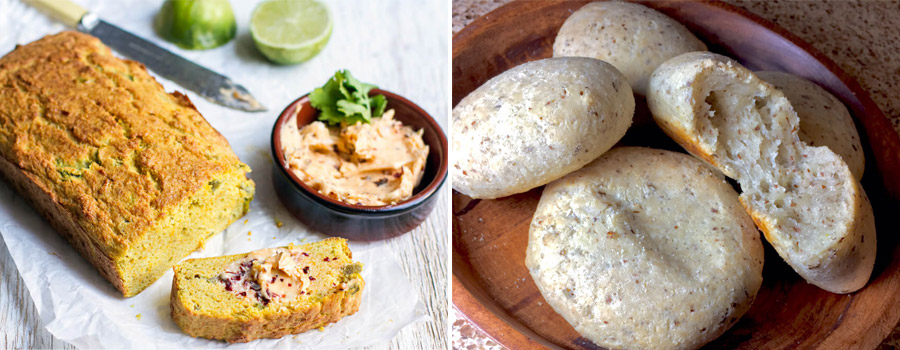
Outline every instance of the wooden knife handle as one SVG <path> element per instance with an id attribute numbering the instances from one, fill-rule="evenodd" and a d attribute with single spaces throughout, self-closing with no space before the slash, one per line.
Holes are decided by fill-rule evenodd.
<path id="1" fill-rule="evenodd" d="M 77 27 L 82 18 L 88 11 L 77 4 L 68 0 L 26 0 L 27 3 L 41 10 L 46 12 L 56 19 L 60 21 L 64 24 L 71 27 Z"/>

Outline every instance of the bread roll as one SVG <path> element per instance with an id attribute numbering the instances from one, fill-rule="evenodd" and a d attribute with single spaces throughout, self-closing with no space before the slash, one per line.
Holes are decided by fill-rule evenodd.
<path id="1" fill-rule="evenodd" d="M 811 147 L 799 139 L 799 119 L 784 94 L 736 62 L 726 57 L 706 52 L 683 54 L 661 65 L 651 77 L 648 103 L 653 116 L 661 128 L 687 150 L 710 163 L 739 182 L 742 189 L 741 201 L 780 256 L 807 281 L 831 292 L 848 293 L 862 288 L 869 278 L 873 267 L 876 249 L 874 220 L 871 205 L 860 184 L 841 157 L 826 147 Z"/>
<path id="2" fill-rule="evenodd" d="M 657 66 L 669 59 L 683 53 L 695 51 L 706 51 L 706 46 L 681 24 L 659 12 L 642 5 L 626 2 L 605 1 L 589 3 L 575 12 L 564 22 L 557 35 L 553 45 L 553 57 L 573 56 L 597 58 L 609 62 L 624 74 L 635 93 L 646 95 L 649 77 Z"/>
<path id="3" fill-rule="evenodd" d="M 826 146 L 834 152 L 841 156 L 857 179 L 862 179 L 865 165 L 865 160 L 858 133 L 848 110 L 839 100 L 823 88 L 808 80 L 788 73 L 773 71 L 756 72 L 758 77 L 780 89 L 791 104 L 799 119 L 800 126 L 799 135 L 801 141 L 805 142 L 810 146 Z"/>
<path id="4" fill-rule="evenodd" d="M 526 265 L 546 301 L 585 337 L 600 346 L 612 349 L 695 349 L 716 338 L 729 328 L 750 308 L 762 281 L 763 251 L 759 233 L 738 201 L 738 195 L 719 172 L 686 154 L 646 148 L 626 147 L 611 150 L 589 165 L 550 184 L 545 188 L 530 227 Z"/>
<path id="5" fill-rule="evenodd" d="M 547 183 L 580 168 L 606 151 L 622 137 L 631 123 L 635 105 L 631 90 L 623 75 L 606 62 L 589 58 L 551 58 L 526 63 L 511 69 L 489 80 L 460 101 L 452 112 L 452 137 L 453 165 L 450 169 L 455 190 L 474 198 L 496 198 L 524 192 Z"/>

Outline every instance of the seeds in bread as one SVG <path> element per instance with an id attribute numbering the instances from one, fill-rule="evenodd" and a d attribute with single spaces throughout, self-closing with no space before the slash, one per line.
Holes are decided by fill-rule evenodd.
<path id="1" fill-rule="evenodd" d="M 553 57 L 577 56 L 597 58 L 610 63 L 625 75 L 635 93 L 646 95 L 649 78 L 655 68 L 667 60 L 682 53 L 707 50 L 706 45 L 678 22 L 657 11 L 642 5 L 628 2 L 610 1 L 589 3 L 570 15 L 560 28 L 553 45 Z"/>
<path id="2" fill-rule="evenodd" d="M 625 133 L 631 122 L 635 105 L 634 98 L 624 76 L 609 64 L 596 59 L 571 57 L 542 59 L 517 66 L 491 79 L 464 98 L 452 110 L 452 135 L 453 165 L 450 170 L 454 189 L 471 197 L 491 199 L 523 192 L 545 184 L 582 167 L 612 147 Z"/>
<path id="3" fill-rule="evenodd" d="M 761 284 L 764 253 L 759 233 L 738 200 L 738 195 L 719 172 L 686 154 L 646 148 L 626 147 L 613 149 L 583 168 L 547 185 L 531 223 L 525 264 L 546 301 L 581 334 L 599 346 L 614 349 L 691 349 L 700 347 L 725 332 L 749 309 Z"/>
<path id="4" fill-rule="evenodd" d="M 365 282 L 360 275 L 362 265 L 352 261 L 352 254 L 345 239 L 330 238 L 319 242 L 220 257 L 187 260 L 175 266 L 170 305 L 173 320 L 184 332 L 192 336 L 235 342 L 246 342 L 261 338 L 276 338 L 299 333 L 335 322 L 358 311 Z M 277 287 L 278 293 L 293 293 L 287 299 L 275 293 Z M 272 280 L 259 278 L 262 273 L 272 276 Z M 270 257 L 272 263 L 267 266 L 263 263 Z M 276 281 L 275 275 L 288 281 Z M 286 286 L 290 281 L 299 284 Z"/>
<path id="5" fill-rule="evenodd" d="M 245 214 L 254 193 L 254 183 L 245 176 L 250 170 L 233 152 L 225 139 L 204 120 L 185 95 L 167 94 L 141 64 L 117 58 L 96 38 L 76 32 L 63 32 L 17 48 L 0 60 L 0 172 L 81 254 L 89 262 L 126 297 L 135 295 L 154 282 L 179 260 L 198 248 L 205 240 Z"/>
<path id="6" fill-rule="evenodd" d="M 810 147 L 798 138 L 799 122 L 796 114 L 784 94 L 736 62 L 726 57 L 708 52 L 683 54 L 661 65 L 651 77 L 648 104 L 655 120 L 664 131 L 691 153 L 719 168 L 726 175 L 738 181 L 743 192 L 740 197 L 742 203 L 780 256 L 807 281 L 831 292 L 848 293 L 862 288 L 870 277 L 876 253 L 874 220 L 871 205 L 860 184 L 841 157 L 826 147 Z"/>
<path id="7" fill-rule="evenodd" d="M 755 73 L 759 78 L 771 84 L 780 90 L 790 102 L 799 119 L 799 139 L 811 146 L 826 146 L 834 152 L 841 156 L 857 179 L 862 179 L 865 165 L 865 159 L 859 137 L 851 116 L 845 105 L 823 88 L 808 80 L 788 73 L 775 71 L 761 71 Z"/>

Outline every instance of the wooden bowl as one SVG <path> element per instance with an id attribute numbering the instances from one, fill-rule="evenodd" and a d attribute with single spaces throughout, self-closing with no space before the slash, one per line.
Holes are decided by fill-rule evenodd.
<path id="1" fill-rule="evenodd" d="M 898 195 L 900 191 L 900 142 L 890 123 L 861 87 L 829 59 L 796 37 L 773 24 L 743 10 L 724 3 L 655 1 L 645 3 L 684 24 L 714 51 L 733 57 L 752 70 L 781 70 L 805 77 L 824 87 L 846 104 L 854 118 L 863 141 L 867 163 L 863 185 L 874 206 L 878 237 L 878 254 L 872 278 L 864 289 L 848 295 L 833 294 L 806 283 L 765 243 L 766 250 L 763 285 L 751 310 L 731 330 L 706 347 L 711 348 L 820 348 L 824 349 L 875 348 L 900 320 L 900 253 L 897 236 Z M 528 192 L 495 200 L 474 200 L 454 191 L 452 226 L 453 304 L 469 319 L 495 340 L 511 349 L 532 348 L 540 345 L 574 349 L 597 349 L 596 345 L 581 336 L 545 302 L 524 265 L 529 225 L 543 187 Z M 553 39 L 564 20 L 588 1 L 519 1 L 510 3 L 478 19 L 454 36 L 452 56 L 453 105 L 490 78 L 521 63 L 551 56 Z M 648 119 L 646 106 L 638 106 L 634 124 L 621 143 L 683 151 Z"/>
<path id="2" fill-rule="evenodd" d="M 353 240 L 373 241 L 394 237 L 410 231 L 423 222 L 435 207 L 438 191 L 445 181 L 449 162 L 447 140 L 441 128 L 429 114 L 412 102 L 396 94 L 383 90 L 373 89 L 371 95 L 383 94 L 388 99 L 387 107 L 395 110 L 395 119 L 418 130 L 423 129 L 423 142 L 429 146 L 429 152 L 422 181 L 414 190 L 412 197 L 395 204 L 380 206 L 368 206 L 345 203 L 329 197 L 308 186 L 286 167 L 279 131 L 292 115 L 296 115 L 295 121 L 300 128 L 316 120 L 319 111 L 310 105 L 307 94 L 287 106 L 276 121 L 271 135 L 271 147 L 274 160 L 272 176 L 277 196 L 291 213 L 308 227 L 327 235 L 342 237 Z"/>

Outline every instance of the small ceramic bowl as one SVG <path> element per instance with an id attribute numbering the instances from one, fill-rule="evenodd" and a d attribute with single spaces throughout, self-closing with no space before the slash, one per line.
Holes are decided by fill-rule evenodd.
<path id="1" fill-rule="evenodd" d="M 271 144 L 274 161 L 273 182 L 278 197 L 290 212 L 308 227 L 325 234 L 349 239 L 370 241 L 391 238 L 410 231 L 424 221 L 434 208 L 439 191 L 446 179 L 449 161 L 447 139 L 441 128 L 431 116 L 418 106 L 403 97 L 387 91 L 376 89 L 371 91 L 372 95 L 383 94 L 388 100 L 387 108 L 395 110 L 395 119 L 418 130 L 423 129 L 423 141 L 430 147 L 422 180 L 411 198 L 395 204 L 382 206 L 366 206 L 345 203 L 326 196 L 305 184 L 286 167 L 280 139 L 280 131 L 291 115 L 296 114 L 296 121 L 300 128 L 316 120 L 319 111 L 310 105 L 308 95 L 303 96 L 286 107 L 275 123 L 271 138 Z"/>

